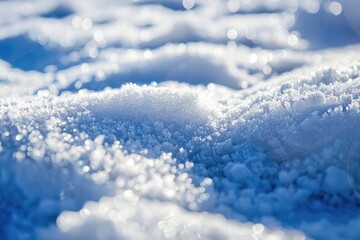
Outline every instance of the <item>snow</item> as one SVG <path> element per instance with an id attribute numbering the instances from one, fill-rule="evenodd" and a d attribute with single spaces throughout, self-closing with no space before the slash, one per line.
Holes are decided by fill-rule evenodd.
<path id="1" fill-rule="evenodd" d="M 359 5 L 356 0 L 332 1 L 205 0 L 71 1 L 64 0 L 38 1 L 0 1 L 0 239 L 356 239 L 360 238 L 359 198 L 360 110 L 360 44 L 358 16 L 352 12 Z"/>

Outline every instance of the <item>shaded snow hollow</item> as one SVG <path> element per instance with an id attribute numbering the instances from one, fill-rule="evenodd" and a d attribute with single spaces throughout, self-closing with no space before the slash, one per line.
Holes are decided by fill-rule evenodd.
<path id="1" fill-rule="evenodd" d="M 0 2 L 0 19 L 0 177 L 0 239 L 286 239 L 356 239 L 360 238 L 360 98 L 360 45 L 345 45 L 359 42 L 351 17 L 345 18 L 346 3 L 322 1 L 140 1 L 115 2 L 79 1 L 54 1 L 21 3 L 14 1 Z M 338 38 L 322 39 L 310 33 L 324 28 L 308 23 L 307 18 L 317 19 L 319 23 L 334 22 L 334 30 L 344 29 Z"/>

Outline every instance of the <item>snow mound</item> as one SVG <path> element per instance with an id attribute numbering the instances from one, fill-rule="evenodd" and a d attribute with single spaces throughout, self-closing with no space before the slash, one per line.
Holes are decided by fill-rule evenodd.
<path id="1" fill-rule="evenodd" d="M 360 69 L 359 20 L 353 10 L 359 5 L 356 1 L 244 0 L 210 1 L 203 0 L 73 1 L 52 0 L 48 1 L 0 1 L 0 239 L 298 239 L 360 239 L 360 205 Z"/>
<path id="2" fill-rule="evenodd" d="M 135 85 L 126 85 L 118 91 L 107 92 L 103 94 L 96 94 L 82 97 L 78 100 L 82 106 L 98 117 L 144 122 L 148 121 L 154 123 L 157 121 L 164 123 L 170 123 L 179 124 L 183 126 L 189 125 L 190 126 L 198 125 L 205 126 L 216 120 L 218 114 L 217 104 L 208 97 L 193 90 L 186 88 L 180 90 L 176 90 L 172 88 L 160 87 L 139 87 Z"/>

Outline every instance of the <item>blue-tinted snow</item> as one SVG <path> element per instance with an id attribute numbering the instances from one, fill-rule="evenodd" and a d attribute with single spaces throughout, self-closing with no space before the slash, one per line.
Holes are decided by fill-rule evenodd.
<path id="1" fill-rule="evenodd" d="M 358 1 L 298 0 L 200 0 L 72 1 L 64 0 L 34 1 L 0 1 L 0 239 L 314 239 L 360 239 L 360 164 L 360 37 Z"/>

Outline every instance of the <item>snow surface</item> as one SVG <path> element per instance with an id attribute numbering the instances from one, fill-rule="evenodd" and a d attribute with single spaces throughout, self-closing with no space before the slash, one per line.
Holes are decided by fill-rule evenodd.
<path id="1" fill-rule="evenodd" d="M 67 0 L 33 1 L 0 1 L 0 239 L 299 239 L 360 239 L 360 18 L 356 11 L 360 6 L 357 0 L 332 1 L 322 0 L 199 0 L 73 1 Z"/>

